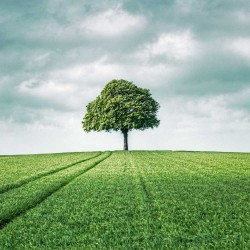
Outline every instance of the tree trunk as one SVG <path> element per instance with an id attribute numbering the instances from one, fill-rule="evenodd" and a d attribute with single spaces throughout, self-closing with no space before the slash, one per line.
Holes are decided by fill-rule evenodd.
<path id="1" fill-rule="evenodd" d="M 128 150 L 128 130 L 123 130 L 122 132 L 124 136 L 124 150 Z"/>

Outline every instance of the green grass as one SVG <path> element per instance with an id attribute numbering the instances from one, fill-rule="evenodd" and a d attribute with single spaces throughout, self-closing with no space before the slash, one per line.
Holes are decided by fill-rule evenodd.
<path id="1" fill-rule="evenodd" d="M 54 154 L 40 155 L 14 156 L 10 156 L 0 157 L 0 193 L 3 193 L 13 188 L 18 187 L 30 181 L 38 178 L 55 172 L 68 167 L 70 165 L 84 161 L 88 159 L 96 156 L 101 153 L 94 152 L 92 153 L 76 153 Z"/>
<path id="2" fill-rule="evenodd" d="M 37 168 L 35 156 L 17 156 L 0 158 L 0 170 L 2 174 L 6 173 L 10 188 L 0 195 L 0 249 L 249 249 L 250 241 L 250 218 L 249 213 L 250 195 L 250 154 L 228 153 L 153 151 L 139 151 L 120 152 L 62 154 L 38 156 L 38 160 L 44 164 Z M 29 181 L 21 182 L 26 176 L 17 172 L 19 167 L 27 177 Z M 54 168 L 49 160 L 51 156 L 55 161 Z M 3 182 L 0 187 L 6 185 L 7 181 L 1 175 Z M 14 166 L 6 166 L 10 162 L 17 162 Z M 6 170 L 13 167 L 15 174 L 11 175 L 11 170 Z M 60 165 L 60 157 L 64 159 Z M 32 175 L 28 174 L 32 168 Z"/>

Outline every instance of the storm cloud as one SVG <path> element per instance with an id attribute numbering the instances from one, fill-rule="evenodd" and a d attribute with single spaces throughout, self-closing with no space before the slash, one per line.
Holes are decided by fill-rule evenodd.
<path id="1" fill-rule="evenodd" d="M 154 98 L 161 104 L 159 116 L 161 123 L 159 128 L 142 132 L 132 132 L 130 138 L 131 149 L 215 150 L 224 151 L 249 151 L 250 144 L 250 3 L 244 0 L 214 0 L 175 0 L 137 1 L 127 0 L 119 1 L 105 0 L 97 3 L 89 0 L 55 0 L 31 1 L 5 0 L 0 2 L 0 124 L 1 131 L 0 140 L 0 154 L 28 153 L 120 149 L 122 137 L 119 133 L 83 133 L 81 126 L 81 120 L 84 115 L 86 104 L 98 95 L 107 82 L 113 79 L 125 79 L 133 82 L 141 87 L 150 88 Z"/>

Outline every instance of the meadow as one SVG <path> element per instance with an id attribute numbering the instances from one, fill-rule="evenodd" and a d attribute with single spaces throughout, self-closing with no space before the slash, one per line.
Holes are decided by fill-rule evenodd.
<path id="1" fill-rule="evenodd" d="M 181 249 L 249 249 L 250 243 L 250 153 L 188 152 L 164 151 L 115 151 L 113 152 L 92 152 L 12 156 L 0 156 L 0 249 Z"/>

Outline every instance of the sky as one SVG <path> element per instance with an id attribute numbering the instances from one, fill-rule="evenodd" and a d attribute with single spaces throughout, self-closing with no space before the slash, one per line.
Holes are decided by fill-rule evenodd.
<path id="1" fill-rule="evenodd" d="M 134 150 L 181 150 L 250 152 L 250 1 L 242 0 L 145 0 L 141 1 L 127 0 L 120 1 L 106 0 L 99 1 L 85 0 L 21 0 L 0 0 L 0 155 L 107 150 L 121 150 L 123 146 L 123 135 L 118 132 L 84 132 L 81 123 L 86 111 L 86 105 L 97 97 L 106 84 L 113 79 L 123 79 L 131 81 L 140 87 L 150 89 L 153 97 L 161 105 L 158 116 L 161 122 L 159 127 L 142 131 L 133 131 L 129 133 L 129 149 Z"/>

